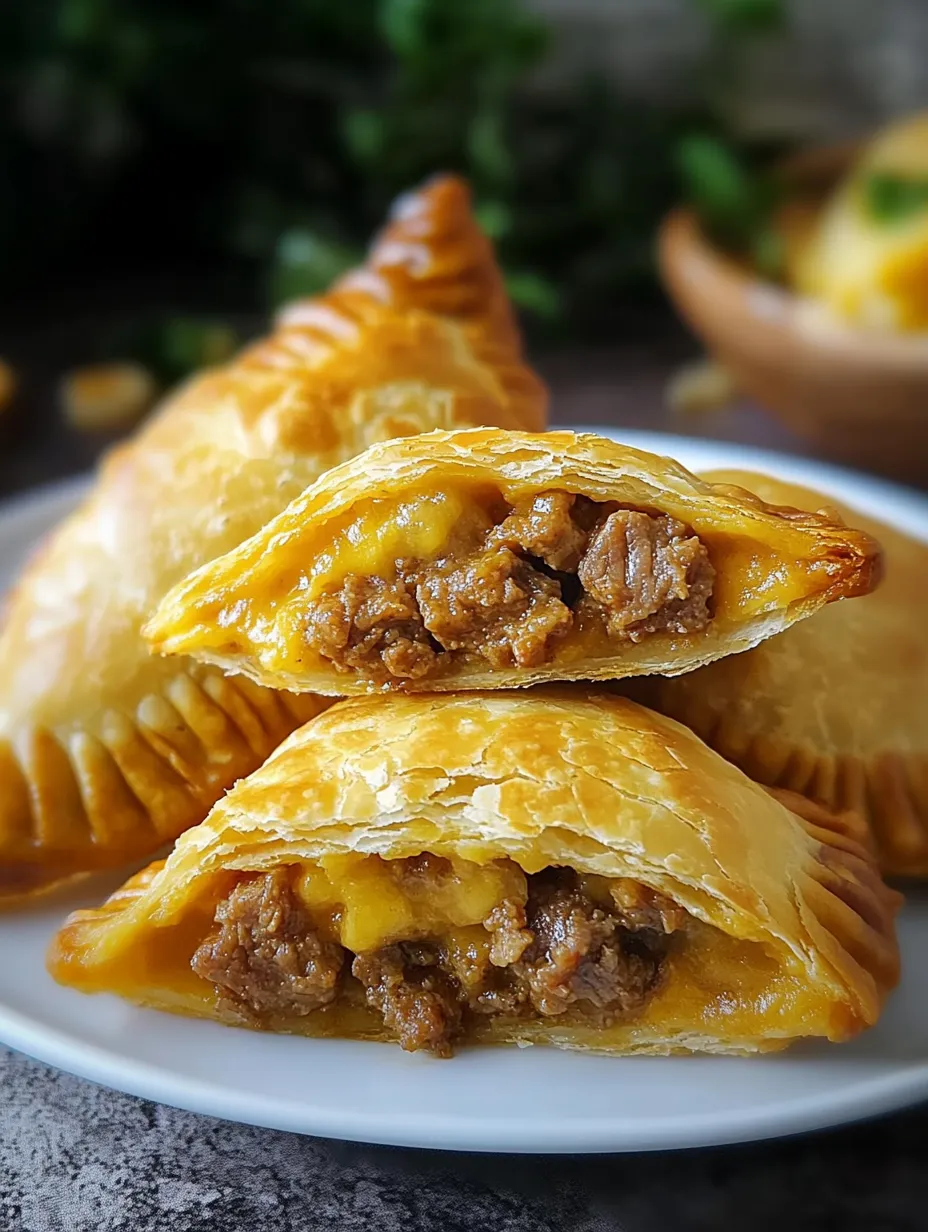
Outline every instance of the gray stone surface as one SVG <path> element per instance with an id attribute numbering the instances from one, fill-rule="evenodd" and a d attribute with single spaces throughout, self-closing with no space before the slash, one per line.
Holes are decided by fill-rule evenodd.
<path id="1" fill-rule="evenodd" d="M 7 1232 L 239 1232 L 499 1232 L 675 1232 L 723 1229 L 741 1232 L 922 1232 L 928 1227 L 928 1107 L 850 1129 L 790 1141 L 685 1153 L 571 1158 L 464 1156 L 342 1144 L 220 1122 L 111 1092 L 0 1049 L 0 1231 Z"/>

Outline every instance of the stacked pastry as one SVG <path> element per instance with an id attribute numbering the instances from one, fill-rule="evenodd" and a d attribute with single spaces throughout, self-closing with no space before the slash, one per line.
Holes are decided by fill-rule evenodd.
<path id="1" fill-rule="evenodd" d="M 71 915 L 48 957 L 55 978 L 85 991 L 114 991 L 137 1003 L 267 1030 L 388 1040 L 445 1057 L 461 1042 L 535 1042 L 612 1052 L 762 1052 L 810 1035 L 842 1041 L 875 1022 L 899 972 L 893 921 L 899 898 L 880 878 L 865 817 L 842 806 L 871 804 L 879 788 L 852 792 L 848 774 L 818 769 L 852 760 L 858 744 L 839 745 L 855 717 L 837 696 L 830 722 L 812 670 L 799 681 L 822 724 L 804 728 L 801 689 L 780 669 L 777 729 L 758 703 L 739 743 L 729 714 L 752 713 L 753 661 L 841 657 L 832 609 L 862 612 L 846 625 L 852 660 L 885 643 L 879 600 L 880 543 L 828 511 L 811 511 L 594 436 L 544 432 L 541 388 L 526 369 L 490 253 L 472 226 L 462 186 L 445 180 L 404 204 L 366 266 L 322 300 L 290 308 L 274 336 L 222 372 L 196 380 L 105 473 L 89 505 L 50 542 L 11 601 L 0 657 L 7 773 L 0 782 L 0 858 L 8 897 L 178 841 L 100 906 Z M 619 693 L 632 680 L 647 680 L 652 710 Z M 902 823 L 883 801 L 881 842 Z M 792 732 L 813 745 L 773 757 Z M 675 709 L 701 734 L 657 711 Z"/>
<path id="2" fill-rule="evenodd" d="M 466 187 L 444 178 L 402 201 L 361 269 L 342 279 L 328 295 L 284 312 L 271 336 L 253 345 L 230 364 L 197 377 L 173 396 L 135 440 L 108 457 L 89 500 L 44 543 L 8 599 L 0 641 L 0 899 L 9 903 L 89 870 L 113 867 L 146 855 L 202 819 L 226 787 L 258 767 L 287 734 L 327 704 L 318 699 L 268 691 L 186 660 L 151 657 L 139 631 L 157 601 L 192 569 L 240 544 L 325 471 L 382 439 L 465 425 L 540 428 L 546 417 L 546 391 L 522 360 L 519 339 L 492 252 L 471 216 Z"/>
<path id="3" fill-rule="evenodd" d="M 928 546 L 815 492 L 761 475 L 738 472 L 714 472 L 706 477 L 716 482 L 743 486 L 770 502 L 823 512 L 869 532 L 883 547 L 885 576 L 878 589 L 862 602 L 830 606 L 817 617 L 735 659 L 720 661 L 685 678 L 654 681 L 647 690 L 650 702 L 683 722 L 759 782 L 797 790 L 836 811 L 853 810 L 866 820 L 884 873 L 911 878 L 928 878 L 928 577 Z"/>

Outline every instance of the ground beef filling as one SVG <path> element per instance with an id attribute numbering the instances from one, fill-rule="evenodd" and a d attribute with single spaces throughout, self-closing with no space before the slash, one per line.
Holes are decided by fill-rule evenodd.
<path id="1" fill-rule="evenodd" d="M 658 631 L 684 633 L 702 630 L 711 619 L 709 606 L 715 574 L 704 544 L 675 518 L 626 509 L 612 509 L 564 492 L 552 490 L 521 503 L 483 534 L 481 542 L 432 562 L 396 561 L 395 576 L 389 579 L 352 575 L 317 599 L 306 624 L 308 644 L 339 669 L 361 671 L 382 681 L 422 678 L 434 670 L 443 655 L 456 651 L 478 656 L 494 667 L 535 667 L 550 660 L 559 642 L 583 616 L 600 618 L 610 638 L 636 641 Z"/>
<path id="2" fill-rule="evenodd" d="M 196 950 L 190 965 L 196 974 L 214 984 L 223 1004 L 246 1020 L 284 1009 L 290 1013 L 307 1014 L 335 1000 L 346 953 L 341 946 L 321 938 L 292 890 L 289 869 L 282 867 L 239 883 L 228 897 L 220 903 L 215 914 L 216 931 Z"/>
<path id="3" fill-rule="evenodd" d="M 272 1014 L 305 1014 L 333 1002 L 346 987 L 348 970 L 361 989 L 368 1005 L 382 1015 L 385 1027 L 407 1051 L 423 1050 L 449 1057 L 455 1039 L 473 1016 L 555 1017 L 571 1010 L 604 1026 L 641 1010 L 658 984 L 671 935 L 683 927 L 686 912 L 665 898 L 631 881 L 610 881 L 608 895 L 593 898 L 582 880 L 569 870 L 552 868 L 529 878 L 526 904 L 505 900 L 465 939 L 410 940 L 352 956 L 339 945 L 319 938 L 293 891 L 289 869 L 283 868 L 242 881 L 220 905 L 215 916 L 216 929 L 193 955 L 192 970 L 214 984 L 221 1001 L 245 1021 L 258 1022 Z"/>

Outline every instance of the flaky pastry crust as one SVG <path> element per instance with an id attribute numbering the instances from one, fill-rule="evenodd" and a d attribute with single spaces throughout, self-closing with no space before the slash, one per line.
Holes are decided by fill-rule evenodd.
<path id="1" fill-rule="evenodd" d="M 142 857 L 202 818 L 224 789 L 259 765 L 286 734 L 325 705 L 317 700 L 276 695 L 186 660 L 168 662 L 151 658 L 138 630 L 161 596 L 192 569 L 242 543 L 328 468 L 391 436 L 456 425 L 536 426 L 545 418 L 545 390 L 522 361 L 519 341 L 490 247 L 472 219 L 466 185 L 443 177 L 404 199 L 363 267 L 341 280 L 329 294 L 284 310 L 276 330 L 224 366 L 197 376 L 172 396 L 136 438 L 107 457 L 90 498 L 44 544 L 7 600 L 0 642 L 0 902 L 12 902 L 80 873 Z"/>
<path id="2" fill-rule="evenodd" d="M 886 888 L 852 825 L 797 797 L 768 794 L 681 726 L 624 698 L 559 687 L 516 692 L 350 699 L 337 704 L 289 738 L 261 769 L 233 789 L 202 824 L 182 836 L 169 859 L 140 873 L 101 907 L 73 914 L 53 944 L 48 963 L 56 979 L 86 991 L 113 991 L 142 1004 L 235 1022 L 209 984 L 190 975 L 189 954 L 210 926 L 212 906 L 238 870 L 260 870 L 351 853 L 402 859 L 425 851 L 482 863 L 506 857 L 530 874 L 555 864 L 609 877 L 630 878 L 670 898 L 735 954 L 719 998 L 686 987 L 686 968 L 672 969 L 661 990 L 639 1018 L 604 1029 L 548 1022 L 494 1021 L 479 1037 L 495 1042 L 530 1041 L 615 1052 L 752 1051 L 776 1047 L 805 1034 L 842 1039 L 873 1023 L 899 972 L 893 918 L 900 897 Z M 313 1016 L 282 1028 L 313 1034 Z"/>
<path id="3" fill-rule="evenodd" d="M 767 501 L 803 509 L 829 509 L 882 542 L 885 556 L 885 579 L 878 591 L 861 602 L 834 605 L 805 623 L 735 659 L 718 662 L 688 677 L 656 683 L 652 703 L 685 723 L 759 782 L 784 786 L 823 801 L 829 808 L 858 810 L 870 823 L 884 872 L 906 876 L 928 875 L 928 546 L 814 491 L 756 474 L 713 472 L 705 478 L 750 488 Z"/>
<path id="4" fill-rule="evenodd" d="M 162 654 L 187 654 L 268 685 L 333 695 L 352 695 L 388 687 L 422 691 L 521 686 L 561 679 L 606 679 L 660 672 L 675 674 L 758 644 L 835 599 L 867 593 L 879 581 L 879 545 L 868 535 L 822 516 L 772 507 L 744 490 L 704 482 L 673 461 L 596 436 L 561 432 L 530 434 L 490 429 L 429 434 L 381 445 L 325 475 L 247 542 L 197 571 L 167 595 L 145 628 L 152 647 Z M 510 504 L 555 489 L 603 503 L 671 516 L 701 538 L 715 567 L 714 618 L 701 631 L 685 634 L 664 631 L 636 642 L 597 644 L 567 639 L 541 666 L 489 667 L 481 660 L 449 653 L 438 671 L 422 678 L 382 684 L 355 671 L 339 670 L 306 647 L 304 635 L 316 574 L 352 538 L 351 519 L 370 507 L 403 510 L 403 502 L 419 494 L 490 489 Z M 390 557 L 409 555 L 402 516 L 386 513 Z"/>

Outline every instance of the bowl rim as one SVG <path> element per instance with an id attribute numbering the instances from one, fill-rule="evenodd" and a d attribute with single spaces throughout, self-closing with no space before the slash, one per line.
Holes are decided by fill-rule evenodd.
<path id="1" fill-rule="evenodd" d="M 816 299 L 801 295 L 788 286 L 766 278 L 743 261 L 714 244 L 705 233 L 693 208 L 679 204 L 665 215 L 658 227 L 658 250 L 663 282 L 672 300 L 678 305 L 679 296 L 674 283 L 683 278 L 688 284 L 688 297 L 703 304 L 715 294 L 704 276 L 708 273 L 712 282 L 726 284 L 729 292 L 740 297 L 755 319 L 764 319 L 772 326 L 806 346 L 832 351 L 846 358 L 851 354 L 858 365 L 928 369 L 928 331 L 919 333 L 883 333 L 854 326 L 831 314 Z M 693 270 L 702 267 L 703 278 L 693 277 Z"/>

